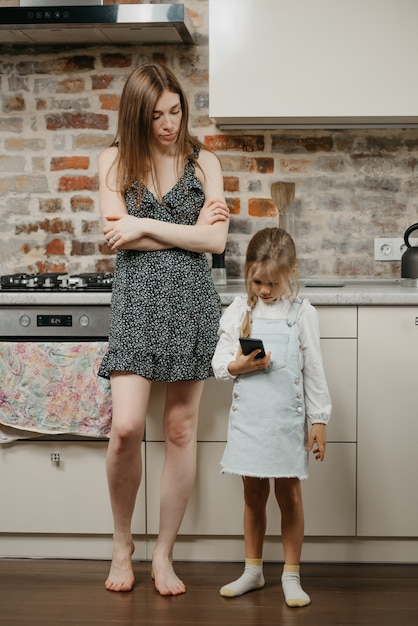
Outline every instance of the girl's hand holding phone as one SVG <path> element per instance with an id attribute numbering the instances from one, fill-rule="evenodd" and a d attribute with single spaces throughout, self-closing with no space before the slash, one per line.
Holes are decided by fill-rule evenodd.
<path id="1" fill-rule="evenodd" d="M 236 356 L 235 360 L 228 364 L 228 368 L 229 372 L 232 376 L 236 376 L 240 374 L 249 373 L 255 371 L 267 369 L 270 364 L 270 360 L 271 352 L 265 353 L 262 345 L 255 348 L 248 342 L 240 340 L 240 346 Z M 245 354 L 244 355 L 242 345 L 244 346 L 244 350 L 249 353 Z M 248 348 L 246 344 L 250 346 Z M 259 356 L 263 354 L 265 356 Z"/>

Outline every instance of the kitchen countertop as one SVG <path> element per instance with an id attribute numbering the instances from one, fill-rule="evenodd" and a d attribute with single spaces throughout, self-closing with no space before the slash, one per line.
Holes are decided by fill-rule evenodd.
<path id="1" fill-rule="evenodd" d="M 404 285 L 400 279 L 339 279 L 300 279 L 300 296 L 308 298 L 313 305 L 318 306 L 351 305 L 418 305 L 418 286 L 412 287 Z M 111 297 L 111 292 L 47 292 L 43 291 L 29 292 L 5 292 L 0 291 L 0 306 L 7 306 L 56 305 L 60 306 L 71 305 L 109 305 Z M 245 294 L 244 280 L 230 280 L 227 285 L 217 287 L 223 305 L 229 305 L 236 295 Z"/>
<path id="2" fill-rule="evenodd" d="M 316 306 L 355 305 L 418 305 L 418 287 L 405 286 L 400 279 L 339 279 L 299 279 L 300 286 L 299 295 L 308 298 L 311 303 Z M 230 304 L 235 296 L 244 293 L 244 281 L 231 281 L 225 286 L 217 287 L 223 305 Z"/>

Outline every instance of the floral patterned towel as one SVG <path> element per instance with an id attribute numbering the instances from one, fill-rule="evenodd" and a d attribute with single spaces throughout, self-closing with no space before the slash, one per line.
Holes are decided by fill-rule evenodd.
<path id="1" fill-rule="evenodd" d="M 11 427 L 43 434 L 73 434 L 98 437 L 108 436 L 111 423 L 111 407 L 110 386 L 108 381 L 97 376 L 97 370 L 107 349 L 107 342 L 0 342 L 0 424 Z"/>

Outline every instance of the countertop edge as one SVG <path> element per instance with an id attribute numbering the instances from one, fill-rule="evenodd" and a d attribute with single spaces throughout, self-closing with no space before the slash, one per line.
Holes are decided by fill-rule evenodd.
<path id="1" fill-rule="evenodd" d="M 397 281 L 380 282 L 354 281 L 340 286 L 329 286 L 301 287 L 299 293 L 300 297 L 306 298 L 315 306 L 380 306 L 418 305 L 418 288 L 405 287 Z M 0 292 L 0 307 L 15 306 L 98 306 L 109 305 L 111 301 L 111 292 L 62 292 Z M 244 295 L 245 289 L 243 281 L 236 281 L 226 285 L 216 287 L 223 306 L 229 305 L 237 295 Z"/>
<path id="2" fill-rule="evenodd" d="M 314 306 L 380 306 L 418 305 L 418 289 L 406 287 L 397 281 L 353 281 L 347 282 L 342 286 L 320 286 L 310 287 L 302 286 L 299 291 L 299 297 L 308 299 Z M 244 284 L 235 284 L 217 287 L 223 306 L 229 305 L 237 295 L 245 294 Z"/>

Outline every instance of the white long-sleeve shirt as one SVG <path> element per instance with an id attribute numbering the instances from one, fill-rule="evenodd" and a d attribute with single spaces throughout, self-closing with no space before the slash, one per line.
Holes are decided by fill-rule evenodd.
<path id="1" fill-rule="evenodd" d="M 300 360 L 304 383 L 305 406 L 306 414 L 311 424 L 316 423 L 322 423 L 327 424 L 331 415 L 331 402 L 323 366 L 320 344 L 318 313 L 308 300 L 303 299 L 297 318 L 297 323 L 300 348 Z M 219 339 L 212 362 L 215 377 L 219 380 L 226 380 L 234 378 L 228 371 L 228 364 L 235 360 L 239 345 L 240 329 L 247 307 L 247 298 L 243 296 L 237 296 L 222 316 L 218 333 Z M 286 319 L 292 307 L 291 302 L 286 298 L 282 297 L 272 304 L 266 304 L 259 299 L 252 311 L 252 318 Z"/>

